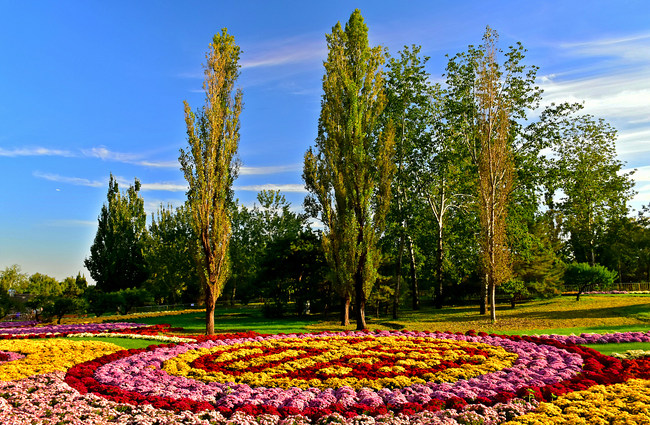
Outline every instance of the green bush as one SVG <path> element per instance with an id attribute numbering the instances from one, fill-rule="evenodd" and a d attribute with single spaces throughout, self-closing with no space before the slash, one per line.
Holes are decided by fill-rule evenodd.
<path id="1" fill-rule="evenodd" d="M 617 277 L 616 271 L 611 271 L 599 264 L 592 266 L 587 263 L 572 263 L 567 266 L 564 275 L 564 279 L 565 285 L 574 285 L 578 287 L 578 292 L 576 300 L 579 301 L 581 294 L 588 290 L 598 289 L 603 290 L 609 288 L 613 283 Z"/>

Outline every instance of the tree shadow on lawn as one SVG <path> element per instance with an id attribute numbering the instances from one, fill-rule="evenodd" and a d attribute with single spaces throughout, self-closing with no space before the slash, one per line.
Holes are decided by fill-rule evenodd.
<path id="1" fill-rule="evenodd" d="M 302 318 L 291 317 L 270 319 L 264 318 L 260 310 L 248 310 L 243 312 L 221 311 L 217 310 L 215 316 L 215 333 L 231 333 L 253 331 L 260 333 L 288 333 L 307 332 L 306 326 L 318 320 L 318 318 L 309 316 Z M 152 325 L 157 324 L 170 324 L 172 328 L 183 328 L 176 333 L 197 334 L 205 334 L 205 315 L 200 313 L 188 313 L 186 314 L 135 319 L 131 321 Z"/>
<path id="2" fill-rule="evenodd" d="M 639 319 L 639 314 L 650 311 L 650 304 L 637 304 L 620 306 L 602 307 L 584 305 L 580 305 L 580 302 L 576 302 L 575 307 L 571 309 L 560 309 L 532 311 L 522 312 L 522 314 L 508 314 L 508 316 L 513 318 L 542 319 L 562 320 L 565 319 L 596 319 L 619 318 L 626 318 L 624 317 Z"/>
<path id="3" fill-rule="evenodd" d="M 368 324 L 372 328 L 376 326 L 392 329 L 434 330 L 443 331 L 464 332 L 470 329 L 492 333 L 527 333 L 545 329 L 566 330 L 562 332 L 549 332 L 553 333 L 571 333 L 575 329 L 582 329 L 581 332 L 604 332 L 648 330 L 648 322 L 642 315 L 650 310 L 650 304 L 644 302 L 640 299 L 630 304 L 630 300 L 597 298 L 587 298 L 578 302 L 574 300 L 557 298 L 548 300 L 533 301 L 519 305 L 513 310 L 509 304 L 497 304 L 497 323 L 491 324 L 489 315 L 480 315 L 478 306 L 467 306 L 451 307 L 438 310 L 427 308 L 417 311 L 402 311 L 398 320 L 391 320 L 387 318 L 370 320 Z"/>

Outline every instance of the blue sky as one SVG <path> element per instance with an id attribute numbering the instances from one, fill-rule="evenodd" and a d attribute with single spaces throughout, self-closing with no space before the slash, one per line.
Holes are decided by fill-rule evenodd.
<path id="1" fill-rule="evenodd" d="M 234 183 L 239 201 L 251 206 L 259 189 L 279 187 L 297 209 L 305 196 L 300 174 L 303 154 L 315 139 L 326 45 L 325 36 L 337 21 L 346 22 L 354 8 L 359 8 L 369 28 L 371 44 L 386 46 L 394 55 L 405 45 L 418 44 L 429 57 L 428 71 L 434 80 L 442 80 L 447 55 L 465 50 L 468 44 L 479 44 L 487 24 L 499 31 L 502 48 L 520 40 L 528 50 L 527 63 L 539 66 L 539 85 L 545 89 L 544 102 L 585 101 L 585 111 L 607 120 L 619 130 L 618 153 L 628 168 L 637 168 L 635 207 L 650 203 L 650 3 L 646 1 L 377 1 L 135 1 L 0 1 L 0 269 L 16 263 L 27 273 L 42 272 L 61 279 L 79 272 L 89 275 L 82 265 L 96 232 L 97 218 L 106 196 L 110 172 L 117 177 L 123 190 L 138 177 L 148 213 L 162 204 L 181 205 L 186 185 L 177 163 L 178 150 L 186 145 L 182 100 L 187 100 L 194 109 L 202 105 L 202 62 L 212 36 L 226 26 L 242 49 L 240 86 L 244 94 L 239 155 L 243 164 L 240 178 Z"/>

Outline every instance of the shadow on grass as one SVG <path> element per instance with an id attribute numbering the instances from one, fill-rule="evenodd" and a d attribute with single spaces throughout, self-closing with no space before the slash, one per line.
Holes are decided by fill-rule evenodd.
<path id="1" fill-rule="evenodd" d="M 262 314 L 261 309 L 257 308 L 242 307 L 241 309 L 232 308 L 226 309 L 216 309 L 215 314 L 215 332 L 221 333 L 254 331 L 260 333 L 290 333 L 307 332 L 306 326 L 318 321 L 318 317 L 309 316 L 302 318 L 291 317 L 267 319 Z M 184 328 L 182 333 L 201 334 L 205 333 L 205 315 L 200 312 L 175 315 L 134 319 L 129 321 L 151 325 L 158 324 L 168 324 L 175 328 Z"/>
<path id="2" fill-rule="evenodd" d="M 584 332 L 595 333 L 638 330 L 649 330 L 648 317 L 650 297 L 642 298 L 602 297 L 585 297 L 579 302 L 566 297 L 526 302 L 512 309 L 509 304 L 498 304 L 497 309 L 497 325 L 490 324 L 489 315 L 480 315 L 476 305 L 447 307 L 439 310 L 424 305 L 420 311 L 401 310 L 397 321 L 386 315 L 379 317 L 369 314 L 366 318 L 369 329 L 418 329 L 464 331 L 471 329 L 497 333 L 574 333 Z M 313 315 L 305 317 L 264 318 L 260 306 L 219 306 L 215 312 L 215 331 L 220 333 L 250 331 L 267 334 L 321 331 L 350 330 L 355 328 L 354 316 L 349 327 L 343 327 L 339 325 L 337 312 L 333 312 L 327 317 Z M 203 334 L 205 330 L 205 316 L 201 311 L 187 314 L 145 318 L 138 318 L 130 321 L 148 324 L 169 324 L 173 327 L 185 329 L 181 333 Z"/>

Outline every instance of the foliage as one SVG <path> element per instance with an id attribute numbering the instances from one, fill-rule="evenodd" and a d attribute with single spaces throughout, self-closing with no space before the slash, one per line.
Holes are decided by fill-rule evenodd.
<path id="1" fill-rule="evenodd" d="M 320 235 L 310 230 L 306 215 L 294 212 L 284 196 L 278 191 L 262 190 L 257 197 L 257 203 L 251 208 L 241 205 L 235 205 L 232 212 L 233 222 L 233 234 L 230 246 L 230 252 L 232 271 L 225 290 L 230 297 L 230 303 L 234 304 L 236 298 L 246 304 L 252 300 L 263 299 L 266 304 L 272 303 L 276 306 L 268 309 L 281 314 L 285 313 L 287 303 L 302 298 L 302 304 L 311 297 L 312 289 L 308 277 L 322 272 L 324 265 L 319 256 L 322 249 L 312 244 L 320 245 Z"/>
<path id="2" fill-rule="evenodd" d="M 19 265 L 15 264 L 7 267 L 4 270 L 0 272 L 0 286 L 6 291 L 12 290 L 18 293 L 22 293 L 28 285 L 28 273 L 22 273 Z"/>
<path id="3" fill-rule="evenodd" d="M 221 33 L 214 36 L 208 52 L 204 69 L 205 78 L 203 86 L 206 96 L 205 105 L 194 114 L 188 104 L 184 102 L 185 119 L 188 139 L 188 151 L 181 149 L 179 159 L 185 178 L 189 185 L 188 206 L 197 240 L 191 247 L 200 280 L 203 286 L 206 309 L 206 333 L 214 334 L 214 305 L 222 291 L 229 273 L 229 261 L 228 250 L 231 233 L 230 207 L 232 202 L 232 183 L 237 174 L 238 164 L 235 159 L 239 141 L 240 115 L 242 108 L 242 92 L 238 89 L 233 97 L 234 86 L 239 73 L 239 62 L 240 48 L 235 43 L 234 37 L 224 28 Z"/>
<path id="4" fill-rule="evenodd" d="M 611 271 L 601 265 L 597 264 L 593 266 L 587 263 L 570 263 L 567 267 L 564 273 L 564 279 L 565 285 L 570 285 L 578 288 L 576 300 L 580 301 L 580 296 L 583 292 L 597 288 L 602 290 L 611 286 L 615 280 L 617 275 L 615 271 Z"/>
<path id="5" fill-rule="evenodd" d="M 84 264 L 100 289 L 104 291 L 116 291 L 124 288 L 141 286 L 147 277 L 142 254 L 143 242 L 146 232 L 146 214 L 144 210 L 144 202 L 139 193 L 141 185 L 137 178 L 134 183 L 124 194 L 120 192 L 117 181 L 111 173 L 107 198 L 107 202 L 102 207 L 98 222 L 98 229 L 93 243 L 90 249 L 90 256 L 84 260 Z"/>
<path id="6" fill-rule="evenodd" d="M 646 217 L 641 215 L 637 217 L 624 216 L 610 220 L 606 230 L 596 251 L 596 255 L 600 262 L 611 270 L 617 270 L 621 282 L 650 282 L 650 228 Z"/>
<path id="7" fill-rule="evenodd" d="M 37 320 L 42 313 L 42 317 L 48 320 L 53 317 L 58 317 L 59 321 L 66 314 L 81 312 L 85 311 L 85 302 L 81 298 L 87 288 L 87 282 L 85 277 L 79 273 L 74 277 L 70 276 L 60 282 L 54 278 L 40 273 L 36 273 L 30 276 L 25 292 L 31 296 L 24 305 L 35 312 Z"/>
<path id="8" fill-rule="evenodd" d="M 247 304 L 251 299 L 259 298 L 260 293 L 256 284 L 260 260 L 264 254 L 265 244 L 262 238 L 262 224 L 257 213 L 258 208 L 254 206 L 250 209 L 235 202 L 232 207 L 232 234 L 229 249 L 229 253 L 231 261 L 231 271 L 228 281 L 224 290 L 230 299 L 230 303 L 234 304 L 236 298 Z"/>
<path id="9" fill-rule="evenodd" d="M 26 293 L 36 296 L 53 297 L 62 296 L 63 290 L 61 283 L 57 279 L 40 273 L 36 273 L 30 276 L 28 285 L 25 290 Z"/>
<path id="10" fill-rule="evenodd" d="M 287 312 L 288 302 L 295 302 L 296 312 L 301 315 L 309 310 L 317 311 L 327 306 L 330 302 L 330 286 L 326 276 L 326 263 L 319 234 L 314 233 L 309 229 L 304 229 L 298 234 L 276 239 L 270 243 L 260 266 L 260 271 L 258 279 L 265 302 L 264 305 L 265 317 L 281 317 Z"/>
<path id="11" fill-rule="evenodd" d="M 510 297 L 511 303 L 511 307 L 515 308 L 517 302 L 525 298 L 530 294 L 527 287 L 526 283 L 522 280 L 517 278 L 512 278 L 502 284 L 500 288 L 502 292 L 506 293 Z"/>
<path id="12" fill-rule="evenodd" d="M 393 317 L 397 318 L 397 311 L 401 289 L 402 261 L 407 241 L 411 274 L 411 291 L 413 299 L 412 306 L 419 307 L 418 283 L 414 272 L 417 267 L 413 246 L 413 234 L 417 232 L 415 214 L 421 212 L 420 197 L 430 201 L 436 197 L 430 195 L 429 188 L 439 188 L 436 180 L 440 173 L 430 167 L 432 162 L 440 163 L 435 158 L 442 158 L 438 151 L 431 147 L 433 140 L 431 128 L 434 122 L 435 102 L 440 88 L 429 83 L 430 76 L 424 69 L 429 58 L 420 54 L 421 47 L 415 45 L 399 51 L 399 57 L 390 59 L 387 67 L 385 85 L 387 104 L 383 114 L 386 127 L 394 123 L 397 167 L 391 190 L 392 200 L 387 220 L 388 224 L 385 239 L 400 241 L 384 243 L 385 247 L 396 249 L 397 258 L 393 305 Z M 442 252 L 438 251 L 438 258 L 440 266 Z M 443 219 L 444 213 L 439 218 Z"/>
<path id="13" fill-rule="evenodd" d="M 557 206 L 564 216 L 564 231 L 568 236 L 573 258 L 579 262 L 589 262 L 592 266 L 597 262 L 596 253 L 602 242 L 608 226 L 615 220 L 625 216 L 628 212 L 627 203 L 633 195 L 631 173 L 622 173 L 623 164 L 616 156 L 616 131 L 602 119 L 596 119 L 589 115 L 581 115 L 562 122 L 559 139 L 556 146 L 558 157 L 556 167 L 560 180 L 559 188 L 564 193 Z"/>
<path id="14" fill-rule="evenodd" d="M 65 297 L 72 298 L 76 298 L 82 296 L 88 287 L 88 283 L 85 277 L 79 272 L 76 277 L 69 276 L 61 282 L 62 294 Z"/>
<path id="15" fill-rule="evenodd" d="M 84 296 L 87 310 L 99 317 L 106 313 L 128 314 L 134 307 L 140 307 L 153 304 L 154 300 L 153 296 L 144 288 L 128 288 L 123 290 L 111 292 L 104 292 L 95 287 L 89 287 Z"/>
<path id="16" fill-rule="evenodd" d="M 563 288 L 563 276 L 565 265 L 559 255 L 561 248 L 561 241 L 554 237 L 545 218 L 540 218 L 526 233 L 529 239 L 525 252 L 520 251 L 518 255 L 514 256 L 513 267 L 513 273 L 516 279 L 521 280 L 526 286 L 525 291 L 529 296 L 545 298 L 560 295 Z"/>
<path id="17" fill-rule="evenodd" d="M 11 299 L 8 292 L 4 287 L 5 286 L 0 286 L 0 319 L 5 317 L 9 312 L 13 308 L 14 304 Z"/>
<path id="18" fill-rule="evenodd" d="M 87 287 L 87 289 L 84 294 L 84 298 L 86 302 L 87 311 L 99 317 L 107 312 L 114 311 L 118 303 L 112 297 L 105 293 L 95 286 Z"/>
<path id="19" fill-rule="evenodd" d="M 191 217 L 187 208 L 182 206 L 174 210 L 171 206 L 165 207 L 161 205 L 152 218 L 147 240 L 143 253 L 149 277 L 144 286 L 158 304 L 173 304 L 187 302 L 196 302 L 200 296 L 201 287 L 195 264 L 191 252 L 191 248 L 196 242 L 196 237 L 191 222 Z"/>
<path id="20" fill-rule="evenodd" d="M 59 325 L 64 315 L 82 312 L 85 310 L 85 304 L 83 299 L 77 298 L 72 298 L 60 296 L 60 297 L 49 298 L 43 305 L 43 311 L 42 315 L 45 320 L 55 317 L 57 318 L 57 322 Z"/>
<path id="21" fill-rule="evenodd" d="M 306 209 L 325 224 L 323 246 L 327 260 L 335 275 L 334 281 L 339 292 L 348 303 L 354 293 L 358 329 L 365 329 L 365 303 L 377 276 L 380 257 L 378 242 L 385 225 L 385 217 L 389 207 L 391 184 L 395 166 L 393 162 L 394 134 L 392 126 L 382 129 L 380 118 L 386 103 L 381 66 L 385 61 L 381 47 L 370 47 L 368 43 L 368 30 L 359 11 L 355 9 L 344 29 L 338 22 L 327 37 L 328 56 L 324 64 L 323 91 L 316 146 L 305 154 L 303 179 L 310 194 L 305 201 Z"/>
<path id="22" fill-rule="evenodd" d="M 491 296 L 491 317 L 495 321 L 494 296 L 495 287 L 507 280 L 510 274 L 508 241 L 506 237 L 507 214 L 515 185 L 514 177 L 525 172 L 518 173 L 515 167 L 519 150 L 524 151 L 525 143 L 521 138 L 519 122 L 525 121 L 528 110 L 536 106 L 541 93 L 535 85 L 536 68 L 527 66 L 522 63 L 525 51 L 519 43 L 508 50 L 501 64 L 497 56 L 502 52 L 496 46 L 498 38 L 496 32 L 488 27 L 484 36 L 484 44 L 478 47 L 470 46 L 466 52 L 458 54 L 450 59 L 447 66 L 447 89 L 445 95 L 445 114 L 450 130 L 450 135 L 460 141 L 475 166 L 476 195 L 475 202 L 480 224 L 479 242 L 481 263 L 481 274 L 484 278 L 481 300 L 482 312 L 485 312 L 486 296 L 489 292 Z"/>

